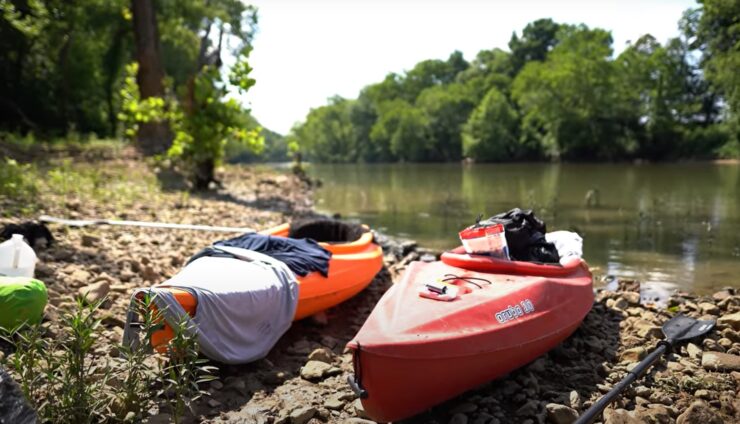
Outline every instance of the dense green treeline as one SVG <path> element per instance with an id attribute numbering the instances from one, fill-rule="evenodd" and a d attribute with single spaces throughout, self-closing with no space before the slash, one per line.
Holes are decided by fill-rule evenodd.
<path id="1" fill-rule="evenodd" d="M 614 57 L 610 32 L 581 25 L 563 25 L 546 18 L 531 23 L 510 39 L 508 52 L 500 49 L 482 50 L 470 63 L 457 51 L 446 60 L 425 60 L 403 74 L 390 73 L 383 81 L 364 87 L 357 99 L 331 98 L 328 105 L 312 109 L 304 122 L 293 129 L 291 136 L 311 160 L 326 162 L 451 161 L 468 158 L 480 161 L 542 160 L 594 160 L 710 158 L 740 157 L 740 3 L 730 0 L 704 0 L 698 9 L 687 11 L 680 22 L 681 36 L 663 44 L 646 34 Z"/>
<path id="2" fill-rule="evenodd" d="M 247 92 L 255 83 L 248 60 L 257 23 L 256 9 L 240 0 L 83 0 L 0 0 L 0 143 L 15 137 L 38 140 L 128 137 L 146 154 L 181 164 L 193 178 L 196 187 L 206 187 L 214 178 L 213 168 L 223 159 L 228 145 L 229 152 L 259 154 L 264 140 L 259 123 L 234 97 Z M 279 135 L 270 132 L 267 137 L 285 143 Z"/>

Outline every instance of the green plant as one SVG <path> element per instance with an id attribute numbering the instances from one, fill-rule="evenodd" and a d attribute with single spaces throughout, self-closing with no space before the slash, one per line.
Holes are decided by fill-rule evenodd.
<path id="1" fill-rule="evenodd" d="M 160 369 L 162 386 L 161 393 L 169 406 L 174 423 L 179 423 L 185 412 L 185 408 L 190 408 L 192 402 L 207 393 L 199 388 L 199 384 L 217 379 L 213 373 L 217 368 L 207 365 L 207 359 L 199 358 L 197 336 L 195 329 L 191 327 L 192 323 L 187 316 L 183 316 L 180 320 L 172 325 L 174 335 L 167 345 L 166 350 L 167 363 Z"/>
<path id="2" fill-rule="evenodd" d="M 4 158 L 3 162 L 0 166 L 0 196 L 5 196 L 14 199 L 25 201 L 32 198 L 37 194 L 38 189 L 34 181 L 35 174 L 35 170 L 30 164 L 20 164 L 15 160 L 8 158 Z"/>

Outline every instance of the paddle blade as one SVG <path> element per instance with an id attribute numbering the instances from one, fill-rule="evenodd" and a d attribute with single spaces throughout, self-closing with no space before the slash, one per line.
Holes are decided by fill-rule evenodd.
<path id="1" fill-rule="evenodd" d="M 703 335 L 711 331 L 715 324 L 715 320 L 699 320 L 680 314 L 675 316 L 664 324 L 662 329 L 666 339 L 676 342 L 692 339 Z"/>

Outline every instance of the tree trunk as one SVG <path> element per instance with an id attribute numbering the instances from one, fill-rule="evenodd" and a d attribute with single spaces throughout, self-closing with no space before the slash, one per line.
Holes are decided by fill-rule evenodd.
<path id="1" fill-rule="evenodd" d="M 163 82 L 164 73 L 161 61 L 156 15 L 153 7 L 152 0 L 132 0 L 132 7 L 137 60 L 139 65 L 137 76 L 137 82 L 139 87 L 141 99 L 152 97 L 164 97 L 165 93 Z M 168 149 L 171 141 L 171 133 L 167 122 L 151 122 L 140 125 L 137 136 L 139 149 L 146 155 L 151 155 L 163 153 Z"/>
<path id="2" fill-rule="evenodd" d="M 207 190 L 211 182 L 216 182 L 214 173 L 215 169 L 214 161 L 209 159 L 205 159 L 197 162 L 195 165 L 195 170 L 193 182 L 195 190 L 202 191 Z"/>

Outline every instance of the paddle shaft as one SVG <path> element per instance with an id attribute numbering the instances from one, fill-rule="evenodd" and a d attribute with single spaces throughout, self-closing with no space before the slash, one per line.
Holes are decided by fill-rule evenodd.
<path id="1" fill-rule="evenodd" d="M 39 220 L 43 222 L 60 224 L 74 226 L 103 225 L 126 226 L 131 226 L 151 228 L 176 229 L 222 232 L 236 232 L 249 233 L 256 231 L 250 228 L 216 226 L 185 224 L 138 221 L 122 220 L 109 220 L 105 219 L 85 220 L 71 220 L 58 218 L 47 216 L 42 216 Z"/>
<path id="2" fill-rule="evenodd" d="M 642 361 L 620 382 L 579 417 L 575 424 L 591 424 L 595 418 L 603 412 L 603 411 L 621 392 L 645 373 L 649 367 L 661 357 L 673 343 L 672 339 L 660 344 L 658 348 L 651 353 Z"/>

